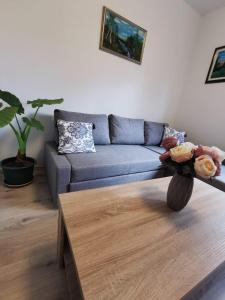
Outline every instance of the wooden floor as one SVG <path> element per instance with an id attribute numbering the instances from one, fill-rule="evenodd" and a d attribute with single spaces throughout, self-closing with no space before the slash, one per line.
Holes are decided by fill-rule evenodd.
<path id="1" fill-rule="evenodd" d="M 11 189 L 3 186 L 2 177 L 0 173 L 0 299 L 9 300 L 46 300 L 44 299 L 53 300 L 68 299 L 64 270 L 60 270 L 57 265 L 56 255 L 57 223 L 58 211 L 52 207 L 51 201 L 45 176 L 39 170 L 39 174 L 35 177 L 34 183 L 26 187 L 18 189 Z"/>

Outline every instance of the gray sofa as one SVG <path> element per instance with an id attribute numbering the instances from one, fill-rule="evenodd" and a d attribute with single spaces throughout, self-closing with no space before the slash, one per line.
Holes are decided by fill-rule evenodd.
<path id="1" fill-rule="evenodd" d="M 172 175 L 172 171 L 162 166 L 159 160 L 159 155 L 165 151 L 160 145 L 166 123 L 147 122 L 143 120 L 125 118 L 112 115 L 108 117 L 105 115 L 97 115 L 76 113 L 59 110 L 55 110 L 54 114 L 55 126 L 55 135 L 54 140 L 46 143 L 45 148 L 45 165 L 51 194 L 53 202 L 57 207 L 58 194 L 63 193 L 126 183 L 140 180 L 144 180 Z M 58 134 L 56 124 L 58 119 L 69 121 L 88 122 L 93 123 L 93 135 L 96 149 L 96 153 L 58 154 L 57 148 Z M 222 175 L 209 180 L 203 180 L 207 183 L 225 192 L 225 165 L 222 165 Z"/>
<path id="2" fill-rule="evenodd" d="M 141 120 L 124 118 L 112 115 L 108 117 L 105 115 L 94 115 L 75 113 L 59 110 L 55 110 L 54 116 L 55 122 L 55 126 L 58 119 L 62 119 L 68 121 L 76 121 L 89 122 L 93 123 L 93 135 L 95 143 L 96 153 L 81 153 L 60 155 L 57 151 L 57 145 L 58 133 L 56 128 L 54 141 L 47 142 L 45 146 L 45 166 L 53 202 L 57 206 L 58 195 L 62 193 L 119 184 L 165 176 L 165 170 L 162 166 L 159 160 L 159 154 L 165 152 L 163 148 L 159 146 L 163 134 L 164 124 L 152 122 L 145 122 Z"/>

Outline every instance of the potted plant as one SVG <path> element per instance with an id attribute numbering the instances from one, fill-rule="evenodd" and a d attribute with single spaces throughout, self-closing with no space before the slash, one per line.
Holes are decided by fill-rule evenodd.
<path id="1" fill-rule="evenodd" d="M 27 142 L 32 128 L 42 131 L 44 130 L 44 126 L 42 124 L 37 118 L 38 111 L 45 105 L 51 105 L 63 103 L 63 99 L 40 99 L 29 101 L 27 101 L 27 104 L 31 105 L 35 112 L 30 116 L 22 116 L 24 113 L 24 109 L 22 104 L 16 96 L 9 92 L 0 90 L 0 99 L 5 102 L 4 107 L 2 102 L 0 102 L 0 128 L 7 126 L 10 126 L 17 140 L 18 144 L 17 156 L 8 158 L 2 161 L 2 167 L 4 176 L 4 180 L 5 184 L 9 186 L 16 187 L 23 186 L 32 182 L 33 176 L 33 172 L 35 160 L 32 158 L 26 156 L 27 151 Z M 15 119 L 14 123 L 11 122 Z"/>

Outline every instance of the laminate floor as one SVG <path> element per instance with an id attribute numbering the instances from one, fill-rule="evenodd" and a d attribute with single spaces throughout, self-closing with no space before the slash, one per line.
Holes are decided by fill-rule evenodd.
<path id="1" fill-rule="evenodd" d="M 68 297 L 64 270 L 58 268 L 56 255 L 58 211 L 52 207 L 46 178 L 42 171 L 39 171 L 31 185 L 17 189 L 6 188 L 3 184 L 2 176 L 0 173 L 0 299 L 3 300 L 66 300 Z"/>

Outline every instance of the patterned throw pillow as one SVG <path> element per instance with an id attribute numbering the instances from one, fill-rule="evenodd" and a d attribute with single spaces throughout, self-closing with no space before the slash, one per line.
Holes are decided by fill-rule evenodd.
<path id="1" fill-rule="evenodd" d="M 185 134 L 187 133 L 183 132 L 180 132 L 175 129 L 169 127 L 165 127 L 164 132 L 163 138 L 162 141 L 166 138 L 169 137 L 176 137 L 178 141 L 178 144 L 184 143 L 185 139 Z"/>
<path id="2" fill-rule="evenodd" d="M 92 133 L 93 124 L 91 123 L 77 122 L 71 122 L 62 120 L 58 120 L 57 123 L 59 135 L 59 141 L 58 152 L 61 154 L 75 153 L 90 152 L 96 152 Z"/>

